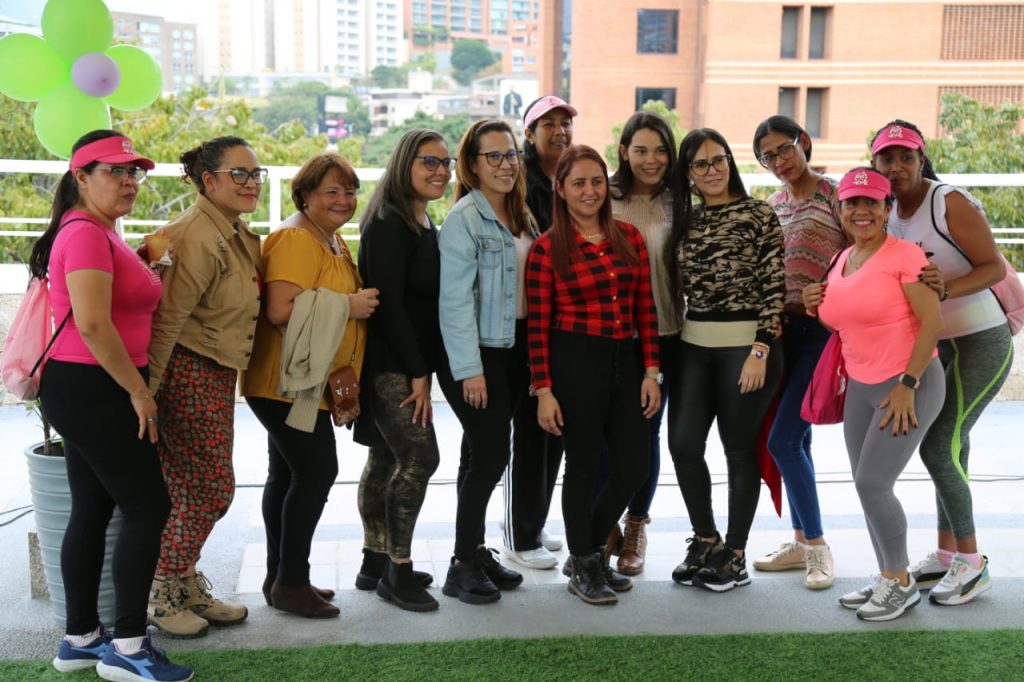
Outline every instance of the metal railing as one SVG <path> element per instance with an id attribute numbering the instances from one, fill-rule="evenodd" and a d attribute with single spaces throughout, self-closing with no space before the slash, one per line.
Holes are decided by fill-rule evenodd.
<path id="1" fill-rule="evenodd" d="M 270 166 L 268 179 L 264 191 L 268 192 L 269 210 L 269 220 L 250 222 L 251 227 L 273 229 L 287 213 L 283 210 L 283 184 L 294 177 L 300 166 Z M 943 182 L 968 188 L 977 187 L 1024 187 L 1024 173 L 1012 174 L 947 174 L 939 176 Z M 59 161 L 19 160 L 0 159 L 0 174 L 37 174 L 62 175 L 67 169 L 67 163 Z M 41 234 L 42 230 L 12 230 L 2 229 L 4 225 L 44 225 L 49 222 L 47 217 L 6 216 L 0 218 L 0 237 L 35 237 Z M 998 244 L 1024 244 L 1024 226 L 992 228 Z M 748 188 L 780 186 L 779 181 L 770 173 L 743 173 L 743 181 Z M 125 227 L 133 226 L 157 228 L 167 222 L 162 220 L 133 219 L 129 216 L 119 221 L 119 228 L 123 233 Z M 163 163 L 147 174 L 152 177 L 179 177 L 181 172 L 180 165 Z M 382 177 L 383 168 L 360 168 L 355 170 L 361 182 L 376 182 Z M 358 231 L 354 222 L 343 227 L 345 236 L 350 239 L 358 239 Z M 129 233 L 128 238 L 140 238 L 141 234 L 133 236 Z"/>

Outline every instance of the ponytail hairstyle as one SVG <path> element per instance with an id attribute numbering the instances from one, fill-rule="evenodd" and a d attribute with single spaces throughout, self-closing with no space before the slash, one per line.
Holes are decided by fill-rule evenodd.
<path id="1" fill-rule="evenodd" d="M 591 147 L 584 145 L 571 145 L 562 153 L 555 171 L 555 189 L 553 207 L 553 224 L 549 231 L 550 235 L 550 250 L 553 268 L 558 275 L 563 278 L 567 276 L 571 263 L 579 261 L 581 257 L 575 235 L 574 221 L 569 213 L 567 202 L 562 196 L 559 190 L 563 188 L 566 179 L 578 161 L 592 160 L 600 166 L 602 172 L 607 177 L 607 167 L 601 155 Z M 607 192 L 598 216 L 600 224 L 607 234 L 613 249 L 627 264 L 636 265 L 640 262 L 638 252 L 616 221 L 612 218 L 610 194 Z"/>
<path id="2" fill-rule="evenodd" d="M 494 132 L 507 134 L 515 149 L 515 136 L 510 126 L 504 121 L 493 119 L 475 122 L 463 135 L 457 155 L 456 169 L 457 181 L 455 196 L 456 201 L 467 195 L 474 189 L 480 189 L 479 175 L 471 169 L 487 162 L 479 156 L 480 150 L 480 140 L 483 135 Z M 511 191 L 504 195 L 503 202 L 505 211 L 509 218 L 511 231 L 517 236 L 530 229 L 532 218 L 526 203 L 526 190 L 525 171 L 520 162 L 512 169 L 517 173 L 515 183 Z"/>
<path id="3" fill-rule="evenodd" d="M 40 278 L 47 276 L 50 255 L 53 243 L 60 229 L 64 214 L 79 203 L 80 197 L 77 181 L 72 171 L 68 169 L 61 178 L 55 191 L 50 216 L 49 226 L 33 245 L 29 261 L 31 275 Z M 105 138 L 123 136 L 118 131 L 103 129 L 89 132 L 77 140 L 72 147 L 72 155 L 81 148 L 89 144 Z M 81 167 L 83 172 L 90 175 L 100 161 L 94 161 Z"/>
<path id="4" fill-rule="evenodd" d="M 622 150 L 629 147 L 635 134 L 640 130 L 646 129 L 651 130 L 658 134 L 667 150 L 669 159 L 661 184 L 655 191 L 655 196 L 670 188 L 677 163 L 677 152 L 673 134 L 669 125 L 661 116 L 653 112 L 639 111 L 632 115 L 625 125 L 619 140 L 619 161 L 617 169 L 610 179 L 610 184 L 616 191 L 618 199 L 628 199 L 632 192 L 635 179 L 630 165 Z"/>
<path id="5" fill-rule="evenodd" d="M 722 146 L 729 158 L 728 164 L 729 170 L 728 190 L 731 195 L 745 198 L 749 196 L 745 188 L 730 147 L 722 134 L 712 128 L 699 128 L 689 132 L 681 142 L 678 155 L 678 162 L 672 185 L 673 201 L 672 232 L 666 243 L 663 257 L 670 276 L 671 289 L 677 305 L 681 310 L 683 302 L 679 266 L 676 255 L 678 248 L 685 243 L 688 232 L 694 223 L 697 212 L 693 204 L 693 194 L 698 191 L 689 178 L 690 165 L 702 145 L 709 140 Z"/>
<path id="6" fill-rule="evenodd" d="M 924 141 L 924 136 L 920 129 L 913 123 L 900 119 L 894 119 L 881 127 L 873 136 L 869 148 L 883 131 L 890 126 L 895 125 L 910 129 L 917 133 Z M 916 151 L 920 154 L 923 160 L 922 175 L 924 178 L 938 182 L 939 178 L 934 170 L 930 160 L 923 149 Z"/>
<path id="7" fill-rule="evenodd" d="M 418 128 L 407 131 L 400 139 L 397 145 L 388 158 L 384 171 L 373 192 L 362 215 L 359 232 L 364 233 L 367 226 L 374 220 L 383 218 L 389 211 L 397 214 L 411 231 L 418 236 L 421 231 L 419 220 L 413 209 L 413 204 L 416 197 L 411 184 L 411 172 L 420 148 L 424 144 L 434 141 L 446 144 L 443 136 L 440 132 L 430 129 Z"/>
<path id="8" fill-rule="evenodd" d="M 753 149 L 755 158 L 760 159 L 761 154 L 760 144 L 764 137 L 771 133 L 779 133 L 791 139 L 797 139 L 798 143 L 804 150 L 806 161 L 810 163 L 812 156 L 812 142 L 810 137 L 802 126 L 790 117 L 782 115 L 775 115 L 767 118 L 757 126 L 753 140 Z M 807 144 L 805 149 L 802 143 L 806 137 Z"/>
<path id="9" fill-rule="evenodd" d="M 182 180 L 193 183 L 201 195 L 205 195 L 206 188 L 203 178 L 204 172 L 212 172 L 219 169 L 225 154 L 229 149 L 239 146 L 251 147 L 247 141 L 237 136 L 222 136 L 201 143 L 197 146 L 181 154 L 179 158 L 182 168 Z"/>

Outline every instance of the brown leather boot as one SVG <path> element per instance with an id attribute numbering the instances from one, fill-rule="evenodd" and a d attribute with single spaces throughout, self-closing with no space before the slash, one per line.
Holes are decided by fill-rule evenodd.
<path id="1" fill-rule="evenodd" d="M 324 618 L 337 617 L 340 613 L 338 607 L 324 600 L 308 585 L 295 587 L 285 586 L 275 581 L 271 588 L 271 597 L 274 608 L 299 615 L 308 618 Z"/>
<path id="2" fill-rule="evenodd" d="M 622 530 L 617 522 L 610 531 L 607 537 L 604 553 L 604 558 L 606 563 L 610 562 L 610 557 L 620 555 L 623 536 Z"/>
<path id="3" fill-rule="evenodd" d="M 628 514 L 624 518 L 624 531 L 622 539 L 622 543 L 617 566 L 620 573 L 631 576 L 639 575 L 644 569 L 647 540 L 645 526 L 650 523 L 650 516 L 641 517 Z"/>
<path id="4" fill-rule="evenodd" d="M 271 595 L 271 589 L 276 577 L 269 574 L 265 578 L 262 587 L 262 592 L 268 606 L 273 606 Z M 325 601 L 330 601 L 334 599 L 335 595 L 335 591 L 327 588 L 320 588 L 311 585 L 312 589 Z"/>

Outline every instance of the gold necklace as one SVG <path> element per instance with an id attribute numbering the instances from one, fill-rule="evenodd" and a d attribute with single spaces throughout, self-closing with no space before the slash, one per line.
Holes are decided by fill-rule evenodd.
<path id="1" fill-rule="evenodd" d="M 597 232 L 590 234 L 586 234 L 579 230 L 577 230 L 581 237 L 590 242 L 597 242 L 603 240 L 605 236 L 602 230 L 598 230 Z"/>

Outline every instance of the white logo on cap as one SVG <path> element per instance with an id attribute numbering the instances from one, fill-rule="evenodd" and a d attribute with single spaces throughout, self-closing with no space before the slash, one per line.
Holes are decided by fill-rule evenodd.
<path id="1" fill-rule="evenodd" d="M 854 176 L 853 183 L 856 186 L 868 186 L 868 176 L 865 171 L 861 171 Z"/>
<path id="2" fill-rule="evenodd" d="M 127 138 L 123 138 L 121 143 L 122 149 L 125 154 L 135 154 L 133 147 L 132 142 Z"/>
<path id="3" fill-rule="evenodd" d="M 896 125 L 889 128 L 888 135 L 889 138 L 903 138 L 903 127 Z"/>

